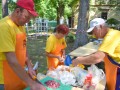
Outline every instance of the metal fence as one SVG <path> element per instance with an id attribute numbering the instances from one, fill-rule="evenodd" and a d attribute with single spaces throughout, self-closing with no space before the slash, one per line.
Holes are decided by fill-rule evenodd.
<path id="1" fill-rule="evenodd" d="M 56 21 L 50 21 L 46 19 L 37 18 L 34 20 L 30 21 L 30 23 L 26 23 L 25 27 L 26 25 L 26 30 L 27 34 L 33 36 L 33 35 L 36 36 L 43 36 L 41 35 L 47 36 L 48 34 L 49 29 L 54 29 L 56 27 L 57 23 Z"/>

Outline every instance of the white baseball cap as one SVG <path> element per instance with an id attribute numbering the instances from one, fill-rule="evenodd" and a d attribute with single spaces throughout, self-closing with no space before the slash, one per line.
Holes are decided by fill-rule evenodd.
<path id="1" fill-rule="evenodd" d="M 87 32 L 91 32 L 94 28 L 96 26 L 101 25 L 105 23 L 105 20 L 101 18 L 96 18 L 90 21 L 90 27 L 87 31 Z"/>

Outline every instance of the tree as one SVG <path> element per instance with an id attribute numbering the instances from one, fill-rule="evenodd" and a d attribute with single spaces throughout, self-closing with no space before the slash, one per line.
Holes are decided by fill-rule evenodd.
<path id="1" fill-rule="evenodd" d="M 77 1 L 78 3 L 78 0 L 45 0 L 41 1 L 37 0 L 34 0 L 36 5 L 36 9 L 40 15 L 40 17 L 49 19 L 50 20 L 57 20 L 57 21 L 59 25 L 59 21 L 62 16 L 66 18 L 67 18 L 67 17 L 72 15 L 72 10 L 74 9 L 71 9 L 74 5 L 75 4 L 77 3 L 73 3 Z"/>
<path id="2" fill-rule="evenodd" d="M 65 9 L 68 5 L 69 7 L 69 4 L 73 1 L 71 0 L 50 0 L 52 5 L 55 7 L 57 15 L 57 24 L 60 24 L 60 18 L 65 16 Z"/>
<path id="3" fill-rule="evenodd" d="M 77 47 L 85 45 L 87 42 L 88 44 L 88 39 L 86 31 L 88 26 L 88 18 L 89 4 L 89 0 L 80 0 L 79 11 L 78 23 L 76 35 L 76 39 L 74 43 L 73 49 L 77 48 Z"/>
<path id="4" fill-rule="evenodd" d="M 5 0 L 2 0 L 2 17 L 4 17 L 8 15 L 8 3 L 7 2 L 9 1 Z"/>
<path id="5" fill-rule="evenodd" d="M 79 0 L 73 0 L 69 5 L 71 9 L 71 15 L 67 16 L 69 17 L 69 21 L 72 22 L 68 24 L 70 24 L 69 27 L 74 28 L 74 27 L 75 14 L 77 14 L 79 9 Z"/>

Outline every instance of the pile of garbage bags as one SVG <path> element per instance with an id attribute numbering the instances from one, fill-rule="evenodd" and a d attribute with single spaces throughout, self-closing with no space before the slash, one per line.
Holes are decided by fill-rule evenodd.
<path id="1" fill-rule="evenodd" d="M 89 90 L 95 90 L 96 85 L 102 80 L 105 79 L 105 75 L 103 70 L 98 68 L 97 66 L 93 65 L 92 64 L 89 68 L 88 66 L 88 70 L 84 70 L 83 68 L 76 66 L 77 67 L 68 66 L 60 65 L 62 66 L 58 66 L 56 69 L 50 70 L 48 70 L 46 75 L 59 80 L 64 84 L 66 85 L 70 85 L 84 88 L 84 90 L 87 90 L 89 87 Z"/>

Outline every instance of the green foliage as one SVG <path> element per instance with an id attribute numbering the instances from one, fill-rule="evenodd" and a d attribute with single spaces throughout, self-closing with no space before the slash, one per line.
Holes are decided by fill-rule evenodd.
<path id="1" fill-rule="evenodd" d="M 113 18 L 109 18 L 111 19 L 108 19 L 106 23 L 109 25 L 116 25 L 120 23 L 119 21 Z"/>
<path id="2" fill-rule="evenodd" d="M 35 30 L 30 30 L 26 33 L 32 34 L 30 33 L 35 33 Z"/>
<path id="3" fill-rule="evenodd" d="M 70 32 L 66 37 L 66 41 L 70 43 L 74 42 L 76 38 L 74 33 Z"/>
<path id="4" fill-rule="evenodd" d="M 8 7 L 10 12 L 13 11 L 16 5 L 15 1 L 13 0 L 9 0 Z"/>
<path id="5" fill-rule="evenodd" d="M 68 6 L 66 6 L 65 9 L 64 17 L 67 18 L 69 16 L 71 16 L 72 12 L 71 8 Z"/>
<path id="6" fill-rule="evenodd" d="M 57 16 L 56 11 L 56 9 L 51 7 L 52 6 L 48 6 L 48 8 L 46 10 L 45 17 L 49 19 L 50 20 L 55 20 L 56 16 Z"/>
<path id="7" fill-rule="evenodd" d="M 71 8 L 73 4 L 73 2 L 74 1 L 74 2 L 78 1 L 80 0 L 38 0 L 34 0 L 36 9 L 40 16 L 40 17 L 49 19 L 50 20 L 56 20 L 57 16 L 57 8 L 64 8 L 64 16 L 65 18 L 71 15 L 72 11 Z M 65 8 L 60 6 L 63 5 L 65 6 Z M 75 4 L 77 3 L 74 3 L 74 5 Z"/>
<path id="8" fill-rule="evenodd" d="M 2 17 L 2 8 L 1 10 L 2 6 L 0 2 L 0 11 L 1 9 L 0 14 L 0 20 Z"/>
<path id="9" fill-rule="evenodd" d="M 69 4 L 70 7 L 76 7 L 78 5 L 79 1 L 80 0 L 72 0 Z"/>
<path id="10" fill-rule="evenodd" d="M 116 6 L 115 9 L 119 11 L 120 11 L 120 6 Z"/>
<path id="11" fill-rule="evenodd" d="M 49 3 L 51 3 L 50 0 L 46 0 L 42 1 L 34 0 L 35 1 L 35 5 L 36 9 L 40 16 L 40 17 L 44 18 L 48 18 L 50 20 L 54 20 L 55 17 L 56 19 L 56 9 L 54 8 L 52 4 Z"/>
<path id="12" fill-rule="evenodd" d="M 63 7 L 60 6 L 63 5 L 66 7 L 64 8 L 64 16 L 66 18 L 71 15 L 72 12 L 71 8 L 76 4 L 76 2 L 78 2 L 79 0 L 34 0 L 35 3 L 35 8 L 38 13 L 40 15 L 40 17 L 49 19 L 49 20 L 56 20 L 57 17 L 57 8 L 63 8 Z M 9 0 L 8 4 L 9 12 L 13 11 L 15 7 L 15 2 L 16 2 L 16 0 Z M 0 12 L 0 17 L 2 17 L 2 9 L 1 9 L 1 12 Z M 0 8 L 2 8 L 0 4 Z M 1 4 L 2 2 L 0 3 Z"/>

